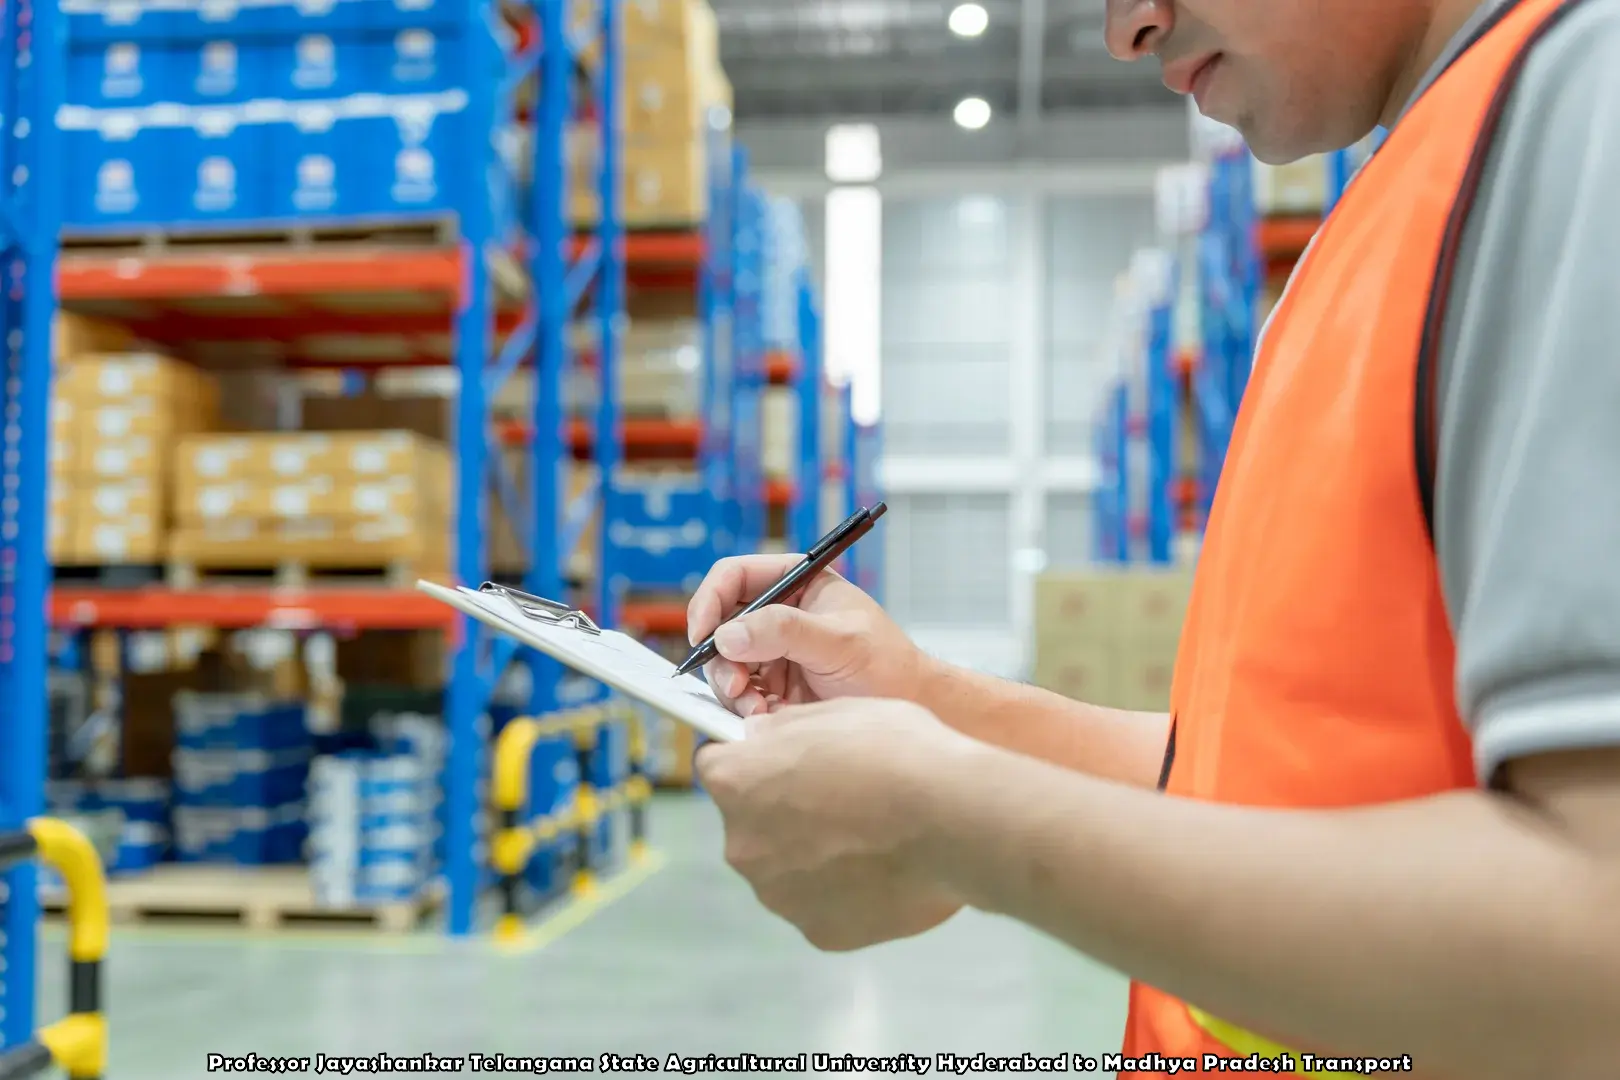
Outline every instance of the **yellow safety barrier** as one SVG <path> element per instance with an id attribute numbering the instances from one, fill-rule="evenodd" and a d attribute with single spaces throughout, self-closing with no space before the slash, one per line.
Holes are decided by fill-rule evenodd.
<path id="1" fill-rule="evenodd" d="M 101 1005 L 101 963 L 107 950 L 109 919 L 105 877 L 101 861 L 90 841 L 78 830 L 59 820 L 36 817 L 27 823 L 25 831 L 0 835 L 0 865 L 36 856 L 59 871 L 68 892 L 70 1015 L 39 1030 L 32 1041 L 0 1054 L 0 1080 L 18 1080 L 57 1066 L 75 1080 L 101 1080 L 106 1065 L 107 1033 Z"/>
<path id="2" fill-rule="evenodd" d="M 511 941 L 524 928 L 519 904 L 521 876 L 537 849 L 571 833 L 575 838 L 575 873 L 569 887 L 575 896 L 591 895 L 598 885 L 590 854 L 593 830 L 602 817 L 626 806 L 631 810 L 631 859 L 639 861 L 646 857 L 645 807 L 651 788 L 645 781 L 644 754 L 646 743 L 638 718 L 626 705 L 612 703 L 569 710 L 541 718 L 518 718 L 505 725 L 494 747 L 492 798 L 498 823 L 489 848 L 501 895 L 501 911 L 495 926 L 496 937 Z M 520 820 L 528 800 L 531 758 L 541 739 L 571 738 L 578 759 L 580 779 L 568 805 L 525 823 Z M 630 734 L 632 775 L 623 786 L 600 792 L 591 782 L 594 756 L 599 752 L 600 733 L 604 725 L 615 720 L 627 722 Z"/>

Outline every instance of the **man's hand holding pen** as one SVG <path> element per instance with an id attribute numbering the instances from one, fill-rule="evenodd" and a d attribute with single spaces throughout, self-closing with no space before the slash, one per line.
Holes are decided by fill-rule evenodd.
<path id="1" fill-rule="evenodd" d="M 961 906 L 919 870 L 918 839 L 909 826 L 908 800 L 921 797 L 920 777 L 975 745 L 918 704 L 933 664 L 875 601 L 829 568 L 816 571 L 786 600 L 725 620 L 806 562 L 802 555 L 725 558 L 713 567 L 688 606 L 689 638 L 695 647 L 712 637 L 715 654 L 702 668 L 717 698 L 749 721 L 747 738 L 740 743 L 706 745 L 696 758 L 699 776 L 725 819 L 727 861 L 748 881 L 766 907 L 794 924 L 816 946 L 827 950 L 849 949 L 922 932 L 947 919 Z"/>

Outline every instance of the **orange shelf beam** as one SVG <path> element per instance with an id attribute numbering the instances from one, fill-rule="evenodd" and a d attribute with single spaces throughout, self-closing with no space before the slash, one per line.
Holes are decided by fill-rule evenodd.
<path id="1" fill-rule="evenodd" d="M 217 296 L 286 296 L 325 293 L 436 293 L 459 298 L 464 284 L 461 249 L 451 247 L 417 251 L 333 253 L 128 256 L 62 256 L 57 263 L 57 289 L 64 302 L 115 299 L 163 299 Z"/>
<path id="2" fill-rule="evenodd" d="M 685 636 L 687 624 L 686 606 L 681 603 L 666 601 L 641 601 L 637 602 L 626 602 L 622 607 L 619 620 L 623 628 L 629 631 L 658 635 L 669 634 Z"/>
<path id="3" fill-rule="evenodd" d="M 1290 265 L 1302 255 L 1322 223 L 1318 217 L 1282 217 L 1262 219 L 1255 225 L 1255 244 L 1260 257 L 1271 268 Z"/>
<path id="4" fill-rule="evenodd" d="M 635 418 L 621 421 L 626 455 L 642 457 L 670 456 L 675 457 L 691 457 L 696 455 L 701 445 L 703 434 L 702 423 L 697 420 L 670 420 L 643 418 Z M 567 422 L 566 437 L 575 454 L 589 452 L 594 441 L 594 425 L 582 419 L 574 419 Z M 525 444 L 530 439 L 531 425 L 520 421 L 505 421 L 497 425 L 498 436 L 503 444 L 516 446 Z"/>
<path id="5" fill-rule="evenodd" d="M 173 590 L 159 587 L 119 590 L 85 587 L 57 587 L 48 600 L 48 620 L 58 627 L 110 627 L 126 629 L 155 629 L 173 626 L 200 625 L 237 629 L 266 626 L 303 629 L 344 627 L 401 630 L 453 628 L 458 614 L 454 610 L 415 591 L 391 589 L 329 589 L 292 592 L 269 589 L 217 589 Z"/>
<path id="6" fill-rule="evenodd" d="M 628 267 L 695 267 L 701 264 L 704 256 L 704 236 L 699 230 L 687 231 L 631 232 L 624 236 L 624 256 Z M 589 235 L 575 235 L 570 244 L 570 256 L 577 259 L 592 241 Z"/>
<path id="7" fill-rule="evenodd" d="M 767 354 L 765 362 L 768 380 L 774 385 L 789 385 L 796 379 L 799 371 L 799 364 L 797 358 L 791 354 L 783 351 L 773 351 Z"/>
<path id="8" fill-rule="evenodd" d="M 796 492 L 796 487 L 793 482 L 781 479 L 771 478 L 766 481 L 765 499 L 767 506 L 776 509 L 785 509 L 792 505 Z"/>

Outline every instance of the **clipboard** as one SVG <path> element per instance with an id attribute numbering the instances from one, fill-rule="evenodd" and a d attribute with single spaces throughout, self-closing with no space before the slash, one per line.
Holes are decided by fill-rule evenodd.
<path id="1" fill-rule="evenodd" d="M 604 684 L 687 725 L 708 738 L 725 743 L 744 739 L 744 720 L 720 703 L 706 683 L 694 674 L 673 677 L 677 666 L 628 635 L 597 626 L 586 614 L 560 603 L 490 582 L 475 590 L 464 586 L 451 588 L 419 579 L 416 589 Z"/>

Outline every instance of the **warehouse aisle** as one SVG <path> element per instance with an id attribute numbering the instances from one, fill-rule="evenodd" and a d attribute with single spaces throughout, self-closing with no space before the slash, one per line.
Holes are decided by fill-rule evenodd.
<path id="1" fill-rule="evenodd" d="M 567 1054 L 778 1052 L 1106 1052 L 1117 1048 L 1124 1012 L 1124 981 L 1012 923 L 967 914 L 928 937 L 853 955 L 823 956 L 758 908 L 746 887 L 718 862 L 718 822 L 711 806 L 697 796 L 669 796 L 657 801 L 652 820 L 666 866 L 637 889 L 535 953 L 494 955 L 483 942 L 458 945 L 428 933 L 388 944 L 357 936 L 241 939 L 220 931 L 125 930 L 116 937 L 109 964 L 108 1010 L 112 1031 L 111 1080 L 168 1080 L 205 1075 L 206 1054 Z M 60 931 L 51 929 L 42 958 L 46 1009 L 64 1000 Z"/>

